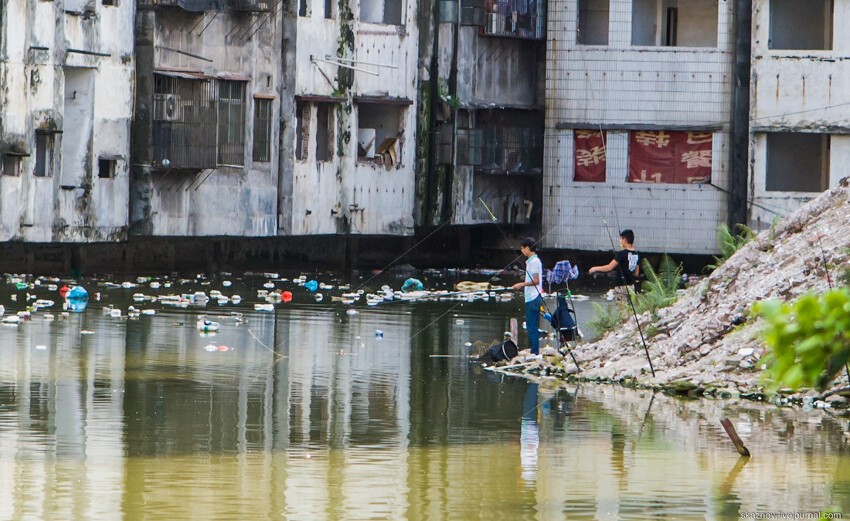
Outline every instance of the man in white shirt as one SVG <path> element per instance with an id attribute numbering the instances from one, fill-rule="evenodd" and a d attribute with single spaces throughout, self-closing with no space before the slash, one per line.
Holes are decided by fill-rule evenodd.
<path id="1" fill-rule="evenodd" d="M 530 238 L 524 238 L 521 242 L 520 251 L 526 258 L 525 281 L 511 286 L 516 292 L 524 288 L 525 306 L 525 320 L 526 330 L 529 337 L 530 349 L 533 355 L 539 354 L 539 319 L 540 309 L 543 303 L 543 295 L 542 276 L 543 272 L 542 263 L 535 252 L 536 242 Z"/>

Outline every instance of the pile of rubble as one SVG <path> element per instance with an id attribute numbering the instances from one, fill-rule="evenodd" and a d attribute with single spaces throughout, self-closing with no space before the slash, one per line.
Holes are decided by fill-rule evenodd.
<path id="1" fill-rule="evenodd" d="M 654 378 L 633 316 L 618 329 L 591 343 L 578 344 L 573 352 L 581 367 L 578 373 L 570 356 L 562 358 L 553 353 L 531 363 L 521 357 L 509 363 L 524 372 L 662 388 L 697 395 L 729 395 L 762 396 L 760 377 L 764 366 L 760 361 L 766 349 L 758 334 L 763 322 L 750 316 L 752 303 L 765 299 L 791 301 L 806 292 L 820 292 L 840 284 L 836 279 L 850 261 L 850 186 L 845 178 L 838 187 L 827 192 L 759 235 L 698 284 L 691 287 L 670 307 L 658 311 L 657 319 L 646 313 L 638 316 L 655 373 Z M 842 396 L 827 392 L 830 401 L 841 402 L 845 400 Z M 833 389 L 850 386 L 844 378 L 834 383 Z"/>

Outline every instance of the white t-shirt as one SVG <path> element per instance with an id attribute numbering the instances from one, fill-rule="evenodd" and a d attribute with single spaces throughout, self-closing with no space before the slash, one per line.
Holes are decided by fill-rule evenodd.
<path id="1" fill-rule="evenodd" d="M 527 259 L 526 264 L 525 282 L 528 283 L 533 282 L 533 276 L 538 274 L 538 285 L 534 286 L 526 286 L 524 289 L 525 302 L 530 302 L 539 296 L 543 296 L 543 271 L 542 264 L 538 256 L 535 254 Z"/>

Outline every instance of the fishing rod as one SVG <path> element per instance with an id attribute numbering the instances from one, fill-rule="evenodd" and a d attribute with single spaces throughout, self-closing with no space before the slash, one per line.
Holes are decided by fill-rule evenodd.
<path id="1" fill-rule="evenodd" d="M 541 279 L 539 284 L 535 284 L 533 276 L 528 271 L 526 262 L 526 266 L 523 270 L 526 276 L 531 279 L 538 296 L 541 301 L 541 307 L 549 317 L 553 316 L 540 289 L 542 286 L 542 281 Z M 566 348 L 578 371 L 581 372 L 580 366 L 568 342 L 562 341 L 560 329 L 556 332 L 559 345 Z M 479 200 L 490 215 L 497 228 L 502 235 L 503 239 L 507 240 L 507 235 L 501 230 L 496 217 L 483 199 L 479 196 Z M 530 336 L 532 334 L 528 330 L 528 325 L 526 322 L 526 330 Z M 540 272 L 540 278 L 542 279 L 544 273 Z M 539 331 L 538 334 L 538 343 L 539 341 Z M 541 264 L 541 270 L 542 272 L 542 262 Z"/>
<path id="2" fill-rule="evenodd" d="M 624 289 L 630 307 L 632 311 L 635 322 L 640 335 L 641 341 L 644 348 L 645 352 L 653 378 L 655 377 L 655 373 L 644 336 L 636 311 L 633 301 L 631 297 L 631 292 L 627 286 Z M 613 238 L 610 232 L 610 228 L 607 221 L 602 220 L 612 246 L 612 250 L 616 257 L 616 250 L 613 242 Z M 623 267 L 619 261 L 618 264 L 618 270 L 620 270 L 621 279 L 625 282 L 625 272 L 623 271 Z"/>

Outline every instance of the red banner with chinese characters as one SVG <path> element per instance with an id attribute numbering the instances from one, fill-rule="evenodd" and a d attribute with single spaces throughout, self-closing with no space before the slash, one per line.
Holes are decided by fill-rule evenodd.
<path id="1" fill-rule="evenodd" d="M 681 184 L 708 183 L 711 178 L 712 156 L 712 132 L 655 131 L 631 131 L 630 135 L 629 156 L 629 182 L 640 183 L 670 183 Z"/>
<path id="2" fill-rule="evenodd" d="M 606 151 L 603 131 L 583 130 L 576 129 L 574 133 L 575 167 L 575 181 L 580 182 L 606 182 Z"/>

